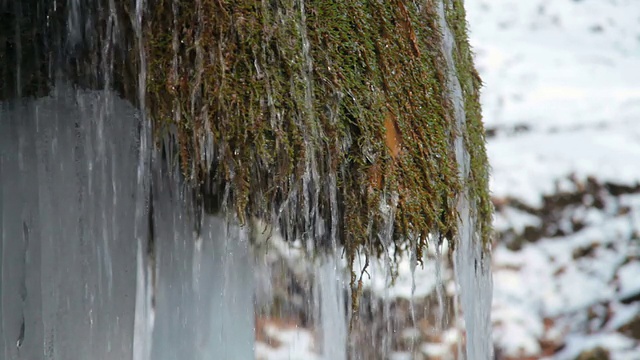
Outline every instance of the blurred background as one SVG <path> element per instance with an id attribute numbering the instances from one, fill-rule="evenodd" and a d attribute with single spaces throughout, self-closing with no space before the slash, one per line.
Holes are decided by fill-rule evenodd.
<path id="1" fill-rule="evenodd" d="M 496 359 L 640 359 L 640 3 L 636 1 L 596 0 L 466 1 L 472 41 L 476 54 L 476 63 L 485 84 L 482 100 L 492 174 L 491 185 L 496 212 L 494 224 L 496 236 L 493 252 L 494 291 L 492 317 Z"/>

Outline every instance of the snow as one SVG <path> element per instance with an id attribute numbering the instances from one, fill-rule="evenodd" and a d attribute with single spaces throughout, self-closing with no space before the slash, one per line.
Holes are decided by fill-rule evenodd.
<path id="1" fill-rule="evenodd" d="M 423 266 L 417 266 L 412 274 L 411 260 L 405 257 L 399 262 L 397 270 L 397 277 L 392 284 L 391 279 L 387 276 L 388 272 L 388 268 L 382 261 L 373 261 L 371 273 L 371 277 L 365 276 L 363 279 L 364 286 L 372 289 L 374 293 L 380 297 L 389 299 L 398 298 L 412 299 L 413 298 L 421 298 L 431 293 L 435 288 L 437 284 L 437 280 L 433 275 L 436 270 L 436 263 L 433 261 L 425 261 Z"/>
<path id="2" fill-rule="evenodd" d="M 310 331 L 298 328 L 288 329 L 279 328 L 274 326 L 266 326 L 265 331 L 269 336 L 280 342 L 279 346 L 275 348 L 260 342 L 256 342 L 256 351 L 258 359 L 280 360 L 318 360 L 321 358 L 311 351 L 314 346 L 314 340 L 313 335 Z"/>
<path id="3" fill-rule="evenodd" d="M 495 230 L 500 231 L 513 230 L 517 233 L 521 234 L 525 229 L 527 227 L 536 227 L 541 225 L 541 221 L 538 217 L 520 210 L 512 208 L 507 208 L 504 212 L 496 214 L 494 220 L 493 225 Z"/>
<path id="4" fill-rule="evenodd" d="M 636 303 L 628 305 L 620 304 L 614 305 L 614 316 L 608 321 L 606 329 L 609 330 L 616 330 L 622 326 L 630 322 L 635 317 L 640 313 L 640 303 Z"/>
<path id="5" fill-rule="evenodd" d="M 411 353 L 407 352 L 395 352 L 397 353 L 393 353 L 390 357 L 390 360 L 413 360 Z"/>
<path id="6" fill-rule="evenodd" d="M 489 142 L 487 148 L 492 167 L 491 188 L 495 196 L 517 198 L 530 205 L 540 207 L 542 195 L 555 193 L 557 180 L 572 174 L 579 178 L 595 175 L 603 181 L 615 183 L 636 184 L 640 178 L 640 167 L 635 165 L 640 157 L 640 121 L 632 123 L 618 124 L 573 130 L 550 132 L 537 132 L 525 135 L 498 138 Z M 640 60 L 635 68 L 640 69 Z"/>
<path id="7" fill-rule="evenodd" d="M 625 297 L 640 294 L 640 280 L 637 275 L 640 275 L 640 262 L 633 262 L 622 266 L 617 273 L 619 279 L 620 285 L 620 296 L 624 298 Z"/>
<path id="8" fill-rule="evenodd" d="M 534 209 L 542 208 L 544 195 L 577 191 L 580 183 L 590 176 L 598 182 L 635 186 L 640 180 L 640 70 L 640 42 L 640 14 L 637 1 L 573 0 L 494 0 L 465 2 L 478 69 L 485 83 L 482 98 L 484 119 L 490 135 L 487 148 L 492 170 L 490 185 L 496 199 L 513 199 Z M 524 244 L 519 250 L 510 250 L 499 242 L 494 250 L 494 299 L 493 303 L 494 341 L 501 354 L 512 357 L 541 356 L 543 340 L 566 346 L 549 359 L 573 359 L 583 351 L 601 346 L 610 350 L 613 359 L 637 359 L 640 342 L 615 331 L 640 314 L 639 304 L 622 305 L 618 300 L 640 292 L 640 266 L 637 237 L 640 220 L 640 195 L 632 194 L 615 197 L 606 194 L 604 209 L 593 208 L 593 196 L 564 210 L 558 224 L 566 235 L 544 238 Z M 541 228 L 544 224 L 540 216 L 506 205 L 495 216 L 495 231 L 522 234 L 526 227 Z M 585 227 L 574 233 L 569 225 L 571 220 L 579 220 Z"/>
<path id="9" fill-rule="evenodd" d="M 446 344 L 438 343 L 424 343 L 421 347 L 422 352 L 428 356 L 429 357 L 439 357 L 437 358 L 444 357 L 449 352 L 449 348 Z"/>
<path id="10" fill-rule="evenodd" d="M 614 359 L 637 359 L 639 349 L 633 340 L 620 334 L 614 333 L 599 334 L 586 336 L 577 335 L 575 336 L 568 336 L 566 348 L 559 352 L 555 358 L 558 360 L 573 360 L 583 351 L 593 349 L 597 347 L 602 347 L 613 351 L 618 354 L 613 356 Z M 634 355 L 636 357 L 630 357 Z"/>
<path id="11" fill-rule="evenodd" d="M 521 250 L 515 252 L 500 245 L 494 252 L 494 291 L 493 315 L 495 344 L 509 354 L 531 355 L 539 352 L 539 340 L 546 336 L 543 326 L 543 318 L 563 319 L 567 324 L 567 331 L 584 329 L 585 314 L 606 303 L 613 317 L 606 329 L 615 329 L 639 314 L 637 306 L 627 308 L 614 300 L 640 292 L 640 262 L 634 259 L 623 265 L 632 253 L 629 239 L 631 232 L 629 219 L 625 217 L 616 217 L 614 212 L 606 209 L 615 208 L 612 200 L 602 212 L 601 218 L 580 231 L 567 236 L 541 239 L 534 243 L 525 244 Z M 588 255 L 575 257 L 586 249 L 590 250 Z"/>
<path id="12" fill-rule="evenodd" d="M 489 142 L 488 151 L 493 170 L 491 185 L 493 193 L 499 197 L 514 197 L 533 205 L 540 205 L 540 194 L 553 194 L 557 180 L 574 173 L 580 177 L 591 175 L 613 182 L 634 183 L 640 179 L 640 167 L 634 165 L 640 154 L 640 120 L 640 72 L 631 70 L 640 68 L 640 48 L 637 5 L 632 1 L 530 1 L 497 0 L 466 2 L 471 41 L 476 50 L 476 62 L 486 86 L 482 98 L 486 127 L 497 129 L 498 137 Z M 601 32 L 592 29 L 602 28 Z"/>

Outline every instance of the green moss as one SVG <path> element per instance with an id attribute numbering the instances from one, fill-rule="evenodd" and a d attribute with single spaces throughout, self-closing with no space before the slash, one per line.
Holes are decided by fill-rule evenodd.
<path id="1" fill-rule="evenodd" d="M 269 218 L 275 213 L 291 232 L 283 234 L 289 238 L 313 239 L 320 235 L 313 224 L 337 216 L 337 231 L 352 265 L 359 250 L 367 256 L 380 256 L 385 250 L 385 244 L 377 235 L 387 221 L 379 210 L 381 202 L 390 203 L 391 194 L 398 194 L 393 240 L 400 251 L 413 247 L 420 259 L 428 234 L 441 233 L 452 239 L 456 230 L 455 197 L 462 191 L 452 146 L 456 133 L 446 85 L 446 65 L 441 52 L 441 40 L 437 14 L 433 6 L 417 7 L 413 2 L 399 1 L 252 0 L 181 2 L 156 0 L 148 14 L 146 31 L 148 68 L 147 85 L 147 107 L 160 137 L 166 129 L 176 129 L 183 172 L 196 183 L 227 184 L 231 201 L 241 222 L 251 216 Z M 471 193 L 477 200 L 482 234 L 489 233 L 490 206 L 488 201 L 486 159 L 478 98 L 479 81 L 471 62 L 462 10 L 446 12 L 454 22 L 458 46 L 456 61 L 464 91 L 470 130 L 465 139 L 472 155 Z M 202 158 L 206 135 L 212 135 L 215 159 Z M 330 178 L 336 178 L 338 209 L 332 208 Z M 357 291 L 359 275 L 353 272 L 352 289 Z M 397 141 L 390 144 L 387 132 L 393 133 Z"/>

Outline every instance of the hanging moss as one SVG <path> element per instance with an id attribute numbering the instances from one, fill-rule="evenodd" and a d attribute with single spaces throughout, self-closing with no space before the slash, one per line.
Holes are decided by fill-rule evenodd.
<path id="1" fill-rule="evenodd" d="M 428 234 L 441 233 L 453 239 L 456 229 L 455 199 L 462 189 L 452 145 L 456 134 L 446 83 L 446 65 L 441 52 L 441 38 L 435 6 L 429 1 L 423 7 L 407 1 L 242 0 L 228 1 L 211 0 L 185 1 L 154 0 L 146 19 L 147 85 L 147 108 L 161 137 L 164 129 L 176 128 L 182 171 L 196 183 L 207 183 L 212 192 L 219 191 L 215 184 L 226 184 L 230 200 L 241 223 L 251 216 L 275 219 L 293 230 L 284 237 L 319 240 L 323 232 L 315 225 L 324 219 L 326 234 L 336 231 L 352 265 L 357 251 L 376 256 L 385 251 L 385 243 L 377 235 L 386 221 L 379 208 L 397 194 L 393 239 L 399 250 L 414 248 L 420 259 Z M 472 173 L 467 187 L 478 204 L 479 229 L 487 239 L 491 212 L 487 191 L 487 167 L 478 97 L 480 81 L 472 65 L 461 2 L 455 2 L 446 15 L 456 34 L 456 64 L 464 92 L 469 129 L 464 138 L 471 154 Z M 331 178 L 336 179 L 338 208 L 331 208 Z M 351 285 L 356 288 L 357 276 L 354 272 Z M 213 158 L 203 158 L 204 153 L 214 154 Z"/>

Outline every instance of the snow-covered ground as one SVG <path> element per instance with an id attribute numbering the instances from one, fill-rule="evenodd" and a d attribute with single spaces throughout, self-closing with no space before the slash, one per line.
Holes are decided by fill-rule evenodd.
<path id="1" fill-rule="evenodd" d="M 502 241 L 494 249 L 494 302 L 493 307 L 494 339 L 500 356 L 513 359 L 532 358 L 575 359 L 582 351 L 599 346 L 609 350 L 613 359 L 640 359 L 640 302 L 630 299 L 640 292 L 640 197 L 637 185 L 640 181 L 640 2 L 616 0 L 488 0 L 466 2 L 477 66 L 485 83 L 482 100 L 484 116 L 489 136 L 488 149 L 492 170 L 491 186 L 497 209 L 495 225 Z"/>
<path id="2" fill-rule="evenodd" d="M 488 149 L 492 172 L 491 185 L 496 211 L 494 224 L 498 238 L 493 251 L 494 266 L 493 335 L 497 359 L 587 359 L 585 352 L 599 348 L 590 359 L 625 359 L 640 359 L 640 0 L 467 0 L 466 5 L 477 66 L 485 83 L 482 98 L 485 123 L 488 130 Z M 409 297 L 415 283 L 414 297 L 423 297 L 436 291 L 435 264 L 428 261 L 425 269 L 412 272 L 408 263 L 401 265 L 395 287 L 386 288 L 384 276 L 374 276 L 368 287 L 383 297 Z M 270 349 L 259 343 L 258 353 L 269 359 L 312 358 L 313 338 L 311 330 L 269 327 L 278 340 L 280 349 Z M 417 353 L 397 352 L 396 359 L 418 359 L 431 352 L 426 341 Z M 442 273 L 448 295 L 456 292 L 451 280 L 452 272 L 445 267 Z M 403 334 L 419 331 L 410 327 Z"/>

